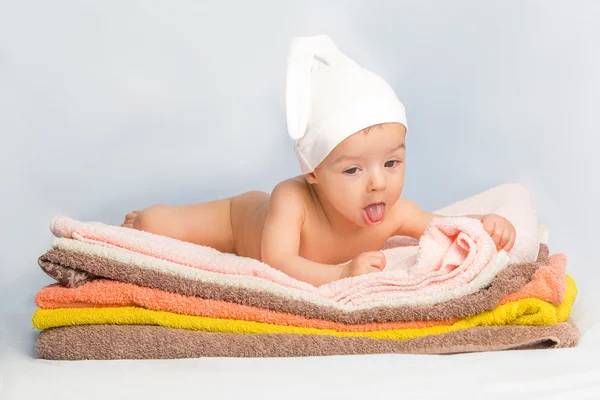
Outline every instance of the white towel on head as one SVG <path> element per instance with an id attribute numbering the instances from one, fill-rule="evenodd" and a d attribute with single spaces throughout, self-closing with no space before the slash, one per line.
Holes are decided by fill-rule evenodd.
<path id="1" fill-rule="evenodd" d="M 397 122 L 407 127 L 405 109 L 389 84 L 378 75 L 360 66 L 340 51 L 327 35 L 294 38 L 289 51 L 287 73 L 286 103 L 287 123 L 290 137 L 296 141 L 294 146 L 303 174 L 312 172 L 338 144 L 351 135 L 365 128 L 382 123 Z"/>

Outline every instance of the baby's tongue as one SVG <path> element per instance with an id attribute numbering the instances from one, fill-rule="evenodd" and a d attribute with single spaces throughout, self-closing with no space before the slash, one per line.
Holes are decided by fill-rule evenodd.
<path id="1" fill-rule="evenodd" d="M 373 204 L 366 207 L 365 206 L 365 211 L 368 218 L 371 222 L 379 222 L 383 217 L 384 205 L 382 204 Z"/>

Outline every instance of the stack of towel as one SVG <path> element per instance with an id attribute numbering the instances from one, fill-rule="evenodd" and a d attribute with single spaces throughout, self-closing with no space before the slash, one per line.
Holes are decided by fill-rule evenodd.
<path id="1" fill-rule="evenodd" d="M 37 292 L 33 326 L 41 330 L 36 347 L 39 358 L 63 360 L 173 358 L 217 356 L 250 357 L 302 356 L 389 353 L 441 354 L 496 350 L 570 347 L 576 345 L 580 333 L 569 316 L 577 294 L 575 283 L 566 273 L 567 257 L 562 254 L 550 254 L 544 231 L 540 229 L 528 196 L 518 185 L 503 185 L 438 211 L 442 215 L 457 215 L 482 212 L 482 204 L 512 221 L 520 235 L 512 252 L 498 251 L 478 220 L 458 217 L 434 219 L 420 241 L 392 237 L 384 248 L 388 264 L 383 272 L 344 279 L 319 287 L 300 282 L 260 262 L 148 233 L 94 222 L 84 223 L 60 216 L 51 221 L 51 230 L 55 237 L 51 249 L 39 258 L 39 266 L 57 282 Z"/>

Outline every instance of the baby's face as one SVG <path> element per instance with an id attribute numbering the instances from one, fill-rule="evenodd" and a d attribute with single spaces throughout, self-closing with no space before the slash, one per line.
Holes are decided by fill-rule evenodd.
<path id="1" fill-rule="evenodd" d="M 336 209 L 349 220 L 360 226 L 372 226 L 381 224 L 385 219 L 386 213 L 399 198 L 403 188 L 405 173 L 405 142 L 406 128 L 398 123 L 389 123 L 373 127 L 367 131 L 357 132 L 340 143 L 315 170 L 314 176 L 321 190 Z"/>

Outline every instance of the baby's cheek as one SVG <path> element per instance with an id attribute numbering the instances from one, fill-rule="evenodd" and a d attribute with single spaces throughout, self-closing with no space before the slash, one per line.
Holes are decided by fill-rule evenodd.
<path id="1" fill-rule="evenodd" d="M 353 199 L 353 194 L 349 192 L 346 188 L 339 187 L 337 188 L 330 188 L 332 189 L 329 193 L 328 197 L 333 205 L 337 208 L 343 207 L 347 207 L 348 203 Z"/>
<path id="2" fill-rule="evenodd" d="M 390 190 L 390 195 L 394 198 L 396 199 L 400 197 L 403 189 L 403 184 L 399 183 L 395 183 L 391 185 Z"/>

